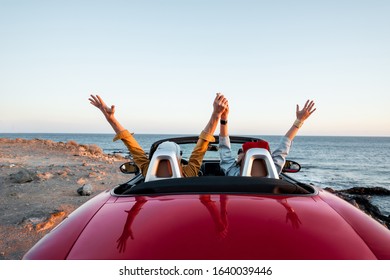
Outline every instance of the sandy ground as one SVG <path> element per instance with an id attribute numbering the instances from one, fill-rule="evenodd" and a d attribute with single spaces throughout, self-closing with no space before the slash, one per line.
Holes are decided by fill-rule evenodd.
<path id="1" fill-rule="evenodd" d="M 19 260 L 39 240 L 70 213 L 82 204 L 101 192 L 130 179 L 131 177 L 120 172 L 118 167 L 127 160 L 119 156 L 104 155 L 100 148 L 94 145 L 84 146 L 71 141 L 67 143 L 58 143 L 48 140 L 27 140 L 19 139 L 13 140 L 0 138 L 0 259 Z M 93 188 L 90 196 L 83 196 L 78 194 L 77 190 L 86 184 Z"/>

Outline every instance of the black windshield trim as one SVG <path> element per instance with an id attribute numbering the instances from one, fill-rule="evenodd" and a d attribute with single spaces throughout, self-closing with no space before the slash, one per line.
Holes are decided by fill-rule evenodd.
<path id="1" fill-rule="evenodd" d="M 251 194 L 273 194 L 284 195 L 288 194 L 303 195 L 308 195 L 315 194 L 315 189 L 307 185 L 297 184 L 283 180 L 278 179 L 254 177 L 232 177 L 208 176 L 206 177 L 198 177 L 171 179 L 159 180 L 141 183 L 124 192 L 125 195 L 136 194 L 168 194 L 201 193 L 228 193 Z"/>

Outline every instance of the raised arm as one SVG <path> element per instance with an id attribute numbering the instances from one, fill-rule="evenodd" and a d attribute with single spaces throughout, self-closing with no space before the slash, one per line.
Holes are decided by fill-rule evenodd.
<path id="1" fill-rule="evenodd" d="M 229 106 L 227 103 L 227 106 L 225 110 L 223 112 L 221 116 L 220 132 L 220 136 L 225 137 L 229 135 L 228 130 L 228 120 L 229 110 Z"/>
<path id="2" fill-rule="evenodd" d="M 240 172 L 240 168 L 236 165 L 236 157 L 232 153 L 229 135 L 228 128 L 228 118 L 230 109 L 228 104 L 221 116 L 220 130 L 219 139 L 219 147 L 220 163 L 220 167 L 224 174 L 228 176 L 239 176 Z"/>
<path id="3" fill-rule="evenodd" d="M 302 110 L 299 110 L 299 106 L 297 104 L 296 111 L 296 119 L 290 129 L 286 132 L 285 137 L 282 137 L 280 142 L 277 148 L 273 151 L 272 156 L 276 168 L 279 174 L 281 172 L 284 165 L 287 157 L 289 153 L 292 141 L 295 137 L 303 123 L 315 110 L 314 105 L 315 105 L 313 101 L 307 100 Z"/>
<path id="4" fill-rule="evenodd" d="M 218 93 L 217 94 L 213 102 L 213 111 L 209 120 L 205 127 L 201 133 L 198 140 L 196 145 L 193 150 L 188 162 L 188 165 L 183 166 L 183 173 L 185 177 L 197 176 L 204 156 L 208 148 L 209 142 L 214 142 L 215 140 L 213 135 L 215 131 L 222 113 L 223 113 L 227 106 L 227 100 L 222 94 Z"/>
<path id="5" fill-rule="evenodd" d="M 149 161 L 148 156 L 136 140 L 129 131 L 124 128 L 118 121 L 115 117 L 115 106 L 108 107 L 100 96 L 96 95 L 92 95 L 89 99 L 91 104 L 98 108 L 103 114 L 116 133 L 116 135 L 113 140 L 116 141 L 120 139 L 125 144 L 133 158 L 134 161 L 140 169 L 143 175 L 145 176 L 149 165 Z"/>
<path id="6" fill-rule="evenodd" d="M 118 133 L 126 129 L 124 129 L 124 128 L 118 121 L 115 117 L 115 106 L 113 105 L 110 107 L 108 107 L 101 97 L 98 95 L 92 95 L 89 99 L 90 103 L 99 109 L 103 114 L 116 133 Z"/>
<path id="7" fill-rule="evenodd" d="M 302 110 L 299 110 L 299 105 L 296 105 L 296 119 L 292 126 L 291 127 L 287 132 L 285 135 L 287 137 L 292 141 L 295 137 L 301 127 L 306 119 L 308 119 L 313 112 L 317 110 L 314 108 L 315 104 L 313 100 L 307 100 Z"/>

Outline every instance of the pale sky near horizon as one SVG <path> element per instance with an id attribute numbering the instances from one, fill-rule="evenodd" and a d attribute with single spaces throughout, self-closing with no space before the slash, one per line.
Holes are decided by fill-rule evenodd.
<path id="1" fill-rule="evenodd" d="M 100 94 L 109 105 L 115 104 L 117 117 L 124 126 L 135 133 L 199 133 L 205 126 L 212 111 L 212 103 L 216 92 L 222 92 L 229 100 L 230 107 L 229 126 L 231 134 L 260 135 L 283 135 L 294 121 L 296 104 L 303 105 L 307 99 L 315 99 L 317 110 L 304 124 L 298 135 L 325 135 L 390 136 L 390 1 L 348 1 L 344 0 L 314 1 L 181 0 L 141 1 L 24 1 L 0 0 L 0 101 L 0 133 L 30 132 L 61 133 L 109 133 L 113 132 L 101 113 L 88 102 L 89 93 Z"/>

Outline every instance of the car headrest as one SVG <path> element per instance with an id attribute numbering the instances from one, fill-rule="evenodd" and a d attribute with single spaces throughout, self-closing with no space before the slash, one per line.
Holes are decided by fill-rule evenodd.
<path id="1" fill-rule="evenodd" d="M 279 176 L 272 158 L 268 150 L 263 148 L 252 148 L 246 151 L 245 157 L 242 163 L 242 171 L 241 176 L 257 176 L 269 178 L 274 178 L 278 180 Z"/>

